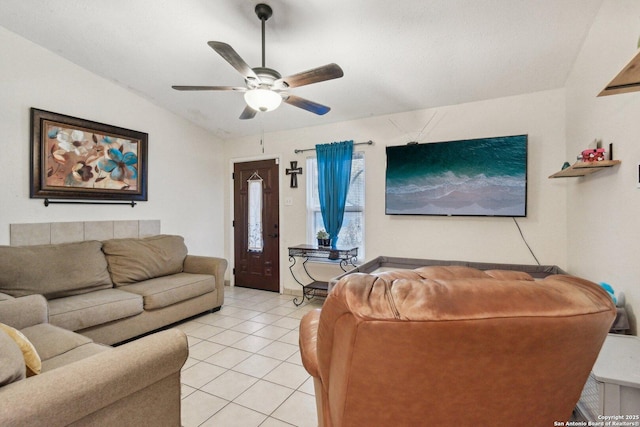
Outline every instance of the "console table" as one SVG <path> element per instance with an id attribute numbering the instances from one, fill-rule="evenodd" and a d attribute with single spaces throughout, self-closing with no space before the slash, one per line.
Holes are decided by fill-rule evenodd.
<path id="1" fill-rule="evenodd" d="M 306 264 L 310 259 L 321 259 L 339 261 L 339 266 L 345 273 L 348 266 L 356 267 L 355 263 L 358 253 L 358 248 L 336 248 L 308 245 L 296 245 L 288 248 L 290 265 L 289 269 L 295 281 L 303 287 L 303 294 L 299 301 L 297 297 L 292 300 L 297 307 L 304 302 L 305 298 L 309 300 L 317 296 L 326 296 L 328 289 L 328 282 L 316 280 L 308 271 Z M 302 265 L 306 275 L 311 282 L 305 283 L 297 277 L 293 270 L 298 258 L 303 259 Z"/>

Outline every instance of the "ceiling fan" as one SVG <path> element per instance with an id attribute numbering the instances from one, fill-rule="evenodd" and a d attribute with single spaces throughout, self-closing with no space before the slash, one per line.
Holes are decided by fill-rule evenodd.
<path id="1" fill-rule="evenodd" d="M 219 86 L 172 86 L 173 89 L 184 91 L 231 91 L 244 92 L 244 97 L 247 104 L 239 119 L 253 119 L 258 111 L 264 112 L 276 109 L 282 101 L 289 104 L 319 115 L 323 115 L 330 111 L 330 107 L 290 94 L 288 89 L 339 78 L 344 75 L 343 71 L 337 64 L 333 63 L 295 74 L 283 78 L 279 72 L 265 66 L 265 23 L 272 15 L 273 11 L 269 5 L 260 3 L 256 5 L 255 12 L 262 24 L 262 67 L 251 68 L 238 54 L 231 46 L 223 42 L 209 41 L 208 45 L 213 49 L 242 75 L 245 80 L 245 87 Z"/>

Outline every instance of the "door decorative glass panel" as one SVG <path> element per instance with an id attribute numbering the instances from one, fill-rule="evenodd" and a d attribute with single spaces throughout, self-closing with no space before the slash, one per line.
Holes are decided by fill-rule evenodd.
<path id="1" fill-rule="evenodd" d="M 263 180 L 256 171 L 248 180 L 248 250 L 254 252 L 262 252 L 264 246 L 263 237 L 262 210 L 263 188 Z"/>

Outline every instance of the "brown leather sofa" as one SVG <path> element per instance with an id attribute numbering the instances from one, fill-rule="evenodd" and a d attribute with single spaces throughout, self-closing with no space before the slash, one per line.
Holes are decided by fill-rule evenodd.
<path id="1" fill-rule="evenodd" d="M 615 315 L 615 308 L 608 294 L 594 283 L 568 275 L 554 275 L 536 281 L 527 273 L 497 270 L 482 271 L 467 267 L 430 266 L 413 270 L 384 272 L 377 275 L 360 273 L 348 275 L 339 281 L 327 298 L 322 309 L 309 312 L 300 323 L 300 345 L 303 363 L 315 381 L 320 426 L 478 426 L 501 425 L 549 426 L 569 420 Z"/>

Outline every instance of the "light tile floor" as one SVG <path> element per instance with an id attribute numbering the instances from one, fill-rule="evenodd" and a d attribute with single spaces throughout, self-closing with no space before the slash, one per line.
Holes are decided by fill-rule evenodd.
<path id="1" fill-rule="evenodd" d="M 187 334 L 190 348 L 189 357 L 182 370 L 182 423 L 184 427 L 206 426 L 243 427 L 316 427 L 317 420 L 313 381 L 302 365 L 298 344 L 299 324 L 301 317 L 310 310 L 321 307 L 322 300 L 315 300 L 296 307 L 293 303 L 293 296 L 237 287 L 225 287 L 225 301 L 220 311 L 203 315 L 176 326 Z"/>

